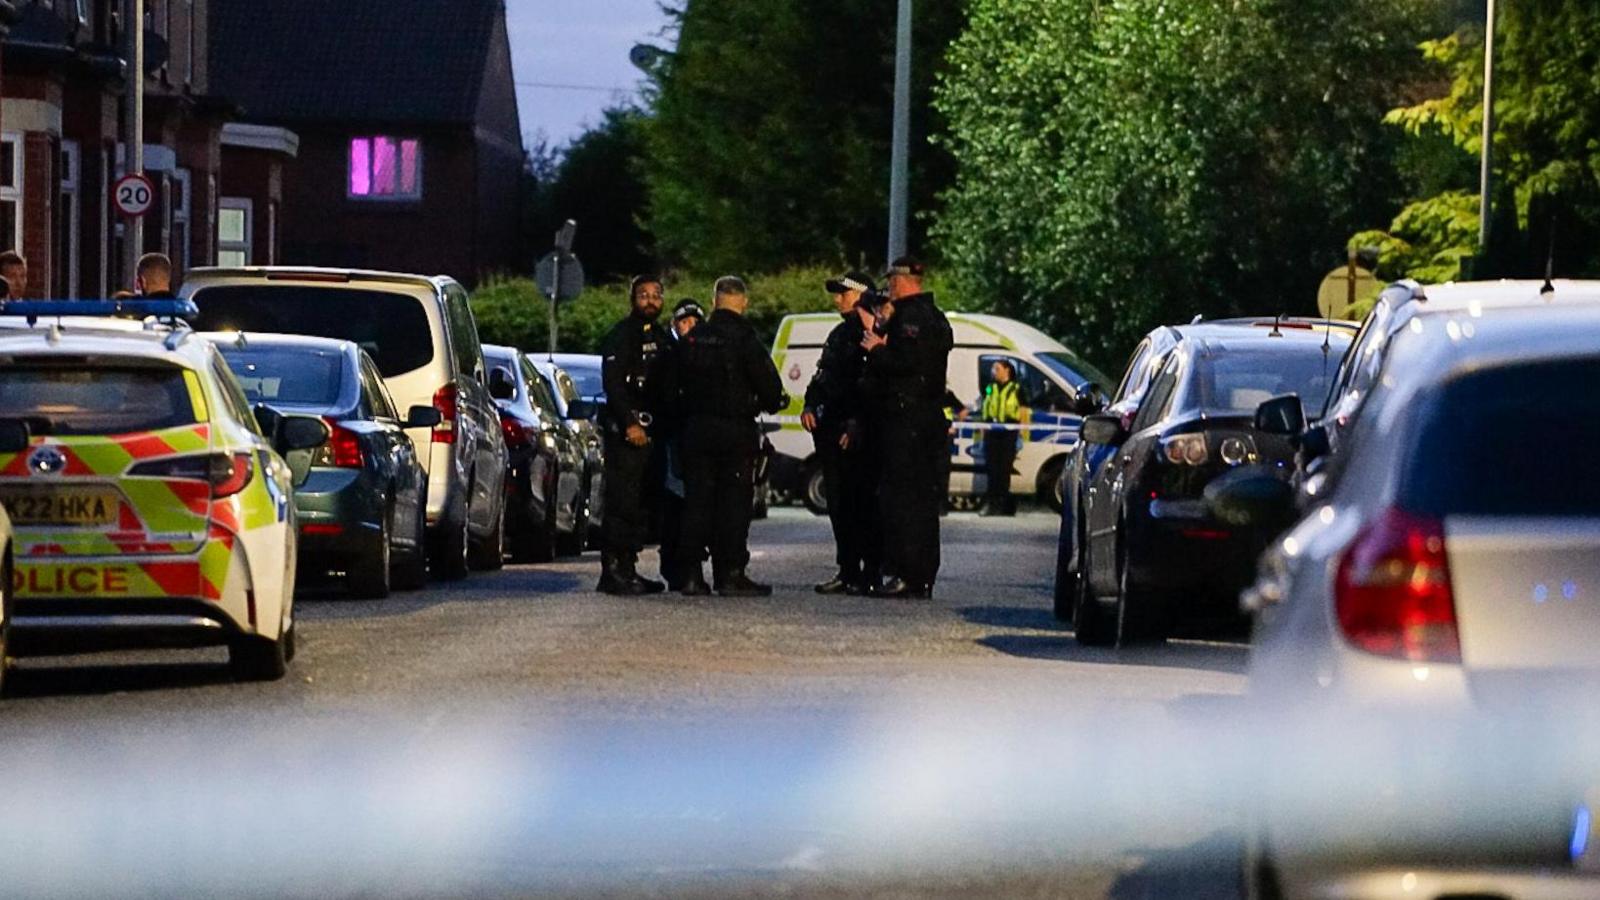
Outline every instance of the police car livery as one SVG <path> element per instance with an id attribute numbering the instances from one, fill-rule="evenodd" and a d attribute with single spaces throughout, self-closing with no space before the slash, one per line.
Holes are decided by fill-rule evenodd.
<path id="1" fill-rule="evenodd" d="M 280 678 L 294 650 L 295 521 L 290 470 L 279 453 L 319 446 L 329 435 L 322 421 L 252 408 L 215 347 L 193 335 L 177 317 L 193 309 L 186 301 L 105 302 L 9 303 L 0 333 L 0 439 L 0 484 L 0 497 L 15 530 L 12 573 L 2 619 L 11 656 L 139 647 L 227 646 L 233 674 L 244 681 Z M 112 313 L 147 317 L 142 322 L 85 316 Z"/>

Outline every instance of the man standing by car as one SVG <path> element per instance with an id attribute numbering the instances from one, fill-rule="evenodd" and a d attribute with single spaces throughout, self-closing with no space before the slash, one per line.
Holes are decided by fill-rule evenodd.
<path id="1" fill-rule="evenodd" d="M 650 430 L 657 409 L 656 382 L 659 358 L 666 349 L 667 334 L 657 321 L 663 307 L 664 285 L 654 274 L 635 277 L 630 286 L 631 313 L 609 332 L 602 345 L 602 377 L 607 397 L 605 432 L 605 508 L 602 574 L 596 589 L 607 594 L 630 596 L 662 592 L 664 584 L 641 577 L 636 570 L 638 554 L 643 548 L 648 526 L 647 473 L 651 463 Z"/>
<path id="2" fill-rule="evenodd" d="M 881 416 L 879 457 L 883 464 L 880 497 L 885 530 L 885 567 L 893 575 L 878 592 L 880 596 L 930 599 L 940 563 L 939 516 L 944 500 L 941 468 L 947 460 L 949 424 L 943 408 L 948 357 L 953 347 L 953 333 L 948 321 L 922 286 L 923 265 L 909 256 L 896 259 L 886 273 L 890 310 L 881 334 L 875 329 L 865 331 L 861 345 L 867 352 L 863 390 Z"/>
<path id="3" fill-rule="evenodd" d="M 987 487 L 984 516 L 1015 516 L 1015 502 L 1011 492 L 1011 477 L 1017 451 L 1018 432 L 1009 427 L 1021 422 L 1021 408 L 1015 364 L 1008 360 L 996 360 L 991 367 L 992 381 L 985 390 L 980 409 L 981 420 L 990 425 L 983 437 Z"/>
<path id="4" fill-rule="evenodd" d="M 172 260 L 163 253 L 147 253 L 139 259 L 136 266 L 136 289 L 138 297 L 146 299 L 170 299 L 176 296 L 172 287 L 174 272 Z"/>
<path id="5" fill-rule="evenodd" d="M 747 288 L 741 279 L 730 276 L 719 279 L 715 287 L 715 309 L 706 323 L 688 332 L 674 354 L 674 393 L 683 417 L 681 445 L 687 494 L 683 530 L 676 557 L 683 568 L 681 592 L 690 596 L 710 593 L 701 570 L 700 549 L 711 547 L 716 592 L 725 596 L 767 596 L 772 587 L 752 581 L 746 573 L 755 463 L 762 439 L 754 417 L 782 409 L 786 401 L 781 378 L 756 330 L 744 317 L 749 304 Z"/>
<path id="6" fill-rule="evenodd" d="M 857 418 L 860 382 L 867 357 L 861 343 L 866 330 L 857 308 L 865 293 L 876 291 L 871 279 L 859 272 L 852 272 L 826 282 L 825 286 L 843 320 L 829 333 L 817 363 L 816 371 L 807 388 L 801 420 L 804 428 L 813 435 L 817 461 L 821 468 L 827 506 L 836 545 L 837 574 L 814 587 L 821 594 L 860 593 L 877 584 L 880 563 L 878 518 L 876 507 L 876 461 L 866 444 L 864 430 Z"/>
<path id="7" fill-rule="evenodd" d="M 681 573 L 684 568 L 677 559 L 678 546 L 681 540 L 686 491 L 683 476 L 683 457 L 680 421 L 667 421 L 661 429 L 664 447 L 662 466 L 663 488 L 659 505 L 661 572 L 669 590 L 681 590 Z M 684 337 L 705 321 L 705 313 L 701 305 L 692 299 L 683 299 L 675 306 L 671 320 L 672 352 L 676 352 Z M 669 357 L 662 364 L 663 391 L 670 391 L 666 384 L 674 362 Z M 664 418 L 674 413 L 664 396 L 660 411 Z M 695 558 L 703 560 L 703 553 Z"/>

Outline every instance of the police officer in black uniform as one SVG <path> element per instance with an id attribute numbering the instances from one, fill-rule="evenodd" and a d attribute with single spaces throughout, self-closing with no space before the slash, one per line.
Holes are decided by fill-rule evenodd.
<path id="1" fill-rule="evenodd" d="M 660 406 L 655 428 L 664 447 L 661 473 L 663 484 L 659 505 L 660 565 L 669 590 L 681 589 L 681 573 L 684 569 L 675 556 L 681 539 L 686 492 L 683 477 L 683 454 L 681 442 L 681 422 L 676 421 L 675 404 L 664 402 Z M 692 299 L 683 299 L 674 308 L 670 323 L 671 350 L 663 362 L 659 378 L 664 396 L 672 390 L 670 383 L 675 368 L 670 353 L 676 352 L 685 336 L 705 321 L 706 315 L 702 306 Z M 697 559 L 705 557 L 702 552 Z"/>
<path id="2" fill-rule="evenodd" d="M 761 434 L 754 418 L 761 412 L 778 412 L 787 402 L 779 374 L 755 328 L 743 317 L 749 303 L 745 282 L 732 276 L 717 280 L 714 311 L 707 321 L 686 334 L 673 356 L 672 391 L 681 416 L 686 504 L 677 558 L 683 567 L 681 592 L 689 596 L 711 593 L 701 570 L 700 549 L 710 546 L 716 591 L 723 596 L 766 596 L 772 587 L 752 581 L 746 572 L 756 456 L 761 451 Z"/>
<path id="3" fill-rule="evenodd" d="M 801 419 L 803 427 L 813 435 L 817 461 L 821 468 L 828 510 L 836 545 L 837 574 L 814 587 L 819 594 L 861 594 L 878 585 L 881 563 L 881 540 L 876 500 L 878 460 L 867 442 L 872 430 L 861 419 L 860 384 L 867 356 L 861 343 L 866 329 L 859 307 L 864 297 L 877 291 L 869 276 L 852 271 L 825 283 L 843 320 L 828 334 L 807 390 Z"/>
<path id="4" fill-rule="evenodd" d="M 945 500 L 941 471 L 948 461 L 948 423 L 943 408 L 948 358 L 954 342 L 951 327 L 931 295 L 922 289 L 923 266 L 910 256 L 895 260 L 886 273 L 889 302 L 880 318 L 881 327 L 865 331 L 861 345 L 867 352 L 862 396 L 877 409 L 882 472 L 879 497 L 885 529 L 885 569 L 893 575 L 876 593 L 888 597 L 930 598 L 940 563 L 939 519 Z"/>
<path id="5" fill-rule="evenodd" d="M 648 473 L 652 463 L 651 430 L 659 403 L 657 378 L 660 358 L 669 341 L 665 330 L 657 321 L 663 306 L 663 283 L 656 275 L 640 275 L 630 285 L 632 312 L 609 332 L 602 345 L 602 375 L 607 397 L 605 420 L 605 505 L 602 573 L 597 589 L 607 594 L 636 595 L 661 592 L 666 585 L 640 576 L 636 569 L 638 553 L 643 549 L 650 519 Z"/>

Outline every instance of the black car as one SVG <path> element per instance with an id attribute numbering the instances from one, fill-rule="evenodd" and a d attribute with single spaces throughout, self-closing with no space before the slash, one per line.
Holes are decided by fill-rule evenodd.
<path id="1" fill-rule="evenodd" d="M 491 383 L 499 406 L 503 432 L 510 456 L 507 485 L 507 546 L 515 561 L 548 562 L 559 553 L 570 554 L 580 552 L 587 527 L 586 451 L 582 438 L 563 422 L 558 404 L 546 383 L 526 357 L 514 347 L 484 345 L 484 353 L 491 370 Z"/>
<path id="2" fill-rule="evenodd" d="M 388 595 L 392 586 L 404 589 L 422 587 L 427 575 L 425 530 L 427 479 L 405 428 L 429 428 L 441 418 L 433 407 L 413 406 L 402 419 L 370 356 L 353 342 L 299 336 L 244 334 L 210 335 L 251 401 L 288 413 L 320 416 L 329 427 L 331 437 L 316 450 L 295 452 L 286 457 L 295 476 L 295 505 L 300 524 L 298 572 L 308 577 L 340 572 L 351 596 L 377 599 Z"/>
<path id="3" fill-rule="evenodd" d="M 604 409 L 605 395 L 597 379 L 599 357 L 574 354 L 533 354 L 526 357 L 540 376 L 546 391 L 570 433 L 577 437 L 585 452 L 584 511 L 585 527 L 582 542 L 574 551 L 599 546 L 604 512 L 604 442 L 598 422 Z M 573 365 L 584 377 L 583 385 L 589 388 L 587 394 L 565 365 Z"/>
<path id="4" fill-rule="evenodd" d="M 1094 645 L 1164 639 L 1176 625 L 1237 619 L 1237 594 L 1251 581 L 1256 560 L 1271 536 L 1254 529 L 1231 527 L 1211 517 L 1202 493 L 1217 476 L 1245 465 L 1279 468 L 1287 480 L 1295 450 L 1286 438 L 1257 431 L 1254 414 L 1264 400 L 1291 393 L 1307 398 L 1324 398 L 1351 338 L 1343 331 L 1243 327 L 1229 324 L 1177 328 L 1178 340 L 1156 372 L 1135 413 L 1093 415 L 1084 421 L 1083 440 L 1114 448 L 1086 483 L 1077 563 L 1075 629 L 1079 642 Z"/>

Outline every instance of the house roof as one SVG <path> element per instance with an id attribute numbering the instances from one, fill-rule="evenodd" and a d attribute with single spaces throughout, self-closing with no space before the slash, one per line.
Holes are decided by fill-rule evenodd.
<path id="1" fill-rule="evenodd" d="M 464 124 L 474 122 L 493 40 L 503 40 L 503 0 L 269 0 L 211 0 L 211 74 L 214 92 L 236 101 L 250 121 L 301 122 L 320 120 L 422 124 Z"/>

